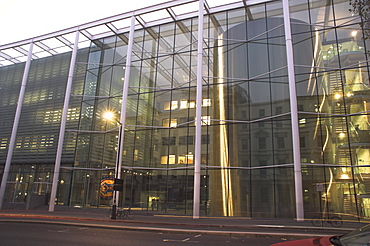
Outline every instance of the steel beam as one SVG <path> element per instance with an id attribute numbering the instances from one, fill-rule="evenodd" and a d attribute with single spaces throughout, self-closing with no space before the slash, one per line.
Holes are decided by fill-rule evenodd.
<path id="1" fill-rule="evenodd" d="M 199 0 L 175 0 L 155 5 L 113 16 L 90 22 L 77 26 L 68 28 L 47 34 L 38 36 L 32 38 L 10 43 L 4 45 L 0 45 L 0 50 L 6 49 L 29 44 L 31 42 L 37 42 L 52 38 L 69 34 L 73 33 L 77 31 L 81 31 L 102 25 L 105 25 L 111 22 L 114 22 L 129 18 L 134 15 L 134 16 L 138 16 L 182 5 L 198 1 Z M 239 1 L 233 3 L 215 7 L 209 9 L 210 13 L 216 13 L 221 11 L 228 10 L 236 8 L 243 7 L 244 5 L 243 1 Z M 158 20 L 151 21 L 146 23 L 146 26 L 149 27 L 161 24 L 171 22 L 173 17 L 169 16 L 168 18 L 162 18 Z M 194 11 L 192 12 L 186 13 L 176 16 L 177 20 L 182 20 L 194 17 L 196 17 L 198 12 Z M 110 35 L 114 35 L 113 31 L 102 35 L 101 33 L 95 34 L 83 33 L 86 37 L 90 39 L 100 37 L 106 37 Z M 247 0 L 246 2 L 249 6 L 265 2 L 269 2 L 272 0 Z M 122 28 L 117 30 L 120 32 L 127 29 Z"/>

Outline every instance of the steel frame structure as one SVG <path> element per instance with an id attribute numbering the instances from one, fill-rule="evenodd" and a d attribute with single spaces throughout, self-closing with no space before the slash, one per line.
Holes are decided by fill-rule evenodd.
<path id="1" fill-rule="evenodd" d="M 222 11 L 237 8 L 244 7 L 249 15 L 248 6 L 271 1 L 267 0 L 241 0 L 220 6 L 210 7 L 206 0 L 175 0 L 102 19 L 59 31 L 4 45 L 0 45 L 0 67 L 27 61 L 28 68 L 32 59 L 36 59 L 48 56 L 72 51 L 72 55 L 68 79 L 60 131 L 57 154 L 55 165 L 51 197 L 50 201 L 54 201 L 56 197 L 60 164 L 67 114 L 76 55 L 78 48 L 89 46 L 91 41 L 115 35 L 121 37 L 128 45 L 128 53 L 126 67 L 130 67 L 130 58 L 133 44 L 132 39 L 135 30 L 148 28 L 157 25 L 175 21 L 181 30 L 182 25 L 181 21 L 190 18 L 198 16 L 198 41 L 203 39 L 203 18 L 204 14 L 210 15 L 213 23 L 217 23 L 217 19 L 212 14 Z M 285 24 L 285 32 L 291 102 L 292 128 L 294 159 L 295 182 L 296 190 L 296 216 L 299 221 L 303 220 L 303 208 L 302 187 L 298 124 L 294 74 L 294 66 L 290 28 L 289 0 L 282 1 Z M 198 220 L 200 202 L 201 132 L 201 119 L 202 85 L 203 78 L 202 71 L 203 49 L 203 42 L 198 42 L 197 84 L 196 139 L 195 149 L 193 218 Z M 8 174 L 10 167 L 14 143 L 10 143 L 7 161 L 4 170 L 3 180 L 0 192 L 0 210 L 4 196 Z M 128 83 L 124 83 L 122 99 L 122 107 L 120 121 L 124 130 L 126 103 L 128 88 Z M 20 115 L 23 98 L 21 96 L 24 91 L 29 69 L 25 69 L 19 102 L 16 115 Z M 16 116 L 12 133 L 12 140 L 15 141 L 18 125 Z M 118 174 L 122 164 L 122 154 L 118 153 L 117 158 Z M 177 14 L 178 9 L 186 6 L 193 10 Z M 160 13 L 160 19 L 147 20 L 151 15 Z M 119 142 L 119 146 L 123 146 L 124 133 L 123 130 Z M 55 202 L 50 202 L 49 211 L 54 211 Z M 126 69 L 125 77 L 129 80 L 130 69 Z M 120 34 L 129 33 L 129 38 Z M 162 13 L 167 13 L 168 17 L 163 17 Z M 193 3 L 198 3 L 197 7 L 193 7 Z M 30 46 L 28 53 L 26 46 Z M 81 33 L 84 38 L 79 38 Z M 74 34 L 75 40 L 71 41 Z"/>
<path id="2" fill-rule="evenodd" d="M 26 62 L 28 54 L 27 47 L 30 43 L 34 43 L 35 47 L 33 52 L 32 59 L 42 58 L 46 56 L 55 55 L 73 50 L 74 36 L 77 30 L 82 34 L 79 41 L 79 48 L 86 47 L 90 44 L 90 41 L 114 35 L 125 33 L 130 31 L 130 20 L 133 15 L 136 19 L 135 30 L 146 28 L 161 24 L 175 21 L 181 23 L 182 20 L 198 16 L 198 8 L 197 4 L 198 0 L 174 0 L 117 15 L 90 22 L 84 24 L 54 32 L 7 44 L 0 45 L 0 67 L 17 63 Z M 229 9 L 238 8 L 265 2 L 269 2 L 272 0 L 229 0 L 227 4 L 212 7 L 204 0 L 204 9 L 208 15 Z M 182 9 L 186 9 L 188 11 L 184 13 Z M 162 15 L 167 14 L 167 16 Z"/>

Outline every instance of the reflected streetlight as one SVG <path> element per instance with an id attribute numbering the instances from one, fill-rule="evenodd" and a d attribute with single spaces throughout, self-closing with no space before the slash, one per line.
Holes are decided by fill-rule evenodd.
<path id="1" fill-rule="evenodd" d="M 102 116 L 103 116 L 104 119 L 108 121 L 112 121 L 115 120 L 115 116 L 114 112 L 110 111 L 105 111 L 107 112 L 104 112 Z"/>
<path id="2" fill-rule="evenodd" d="M 122 130 L 123 127 L 122 123 L 117 120 L 113 111 L 105 111 L 102 116 L 105 120 L 110 121 L 116 121 L 119 125 L 118 141 L 118 145 L 116 161 L 115 169 L 115 173 L 114 178 L 115 176 L 113 187 L 113 201 L 112 208 L 111 219 L 116 219 L 117 213 L 116 215 L 117 207 L 117 201 L 119 197 L 119 193 L 117 192 L 120 191 L 116 189 L 116 182 L 120 179 L 121 175 L 120 176 L 121 164 L 121 156 L 122 142 L 121 138 Z"/>

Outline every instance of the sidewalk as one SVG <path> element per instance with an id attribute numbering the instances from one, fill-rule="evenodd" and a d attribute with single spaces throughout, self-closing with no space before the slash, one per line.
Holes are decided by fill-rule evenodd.
<path id="1" fill-rule="evenodd" d="M 165 214 L 159 214 L 143 211 L 135 211 L 135 218 L 132 220 L 115 219 L 105 218 L 106 210 L 102 209 L 65 209 L 56 207 L 56 211 L 52 212 L 48 212 L 46 208 L 42 210 L 0 210 L 0 221 L 5 222 L 49 223 L 54 224 L 105 228 L 112 229 L 135 230 L 144 230 L 160 232 L 185 233 L 212 234 L 216 235 L 280 237 L 295 239 L 320 236 L 344 234 L 366 224 L 353 221 L 344 221 L 342 228 L 333 228 L 330 224 L 323 227 L 313 227 L 310 220 L 299 222 L 292 219 L 254 218 L 228 217 L 202 217 L 193 220 L 192 216 L 188 216 Z"/>

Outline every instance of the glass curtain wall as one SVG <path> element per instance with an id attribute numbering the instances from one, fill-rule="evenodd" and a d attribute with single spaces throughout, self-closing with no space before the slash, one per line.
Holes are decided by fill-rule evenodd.
<path id="1" fill-rule="evenodd" d="M 294 212 L 293 179 L 291 167 L 272 168 L 271 165 L 292 163 L 288 88 L 285 58 L 284 33 L 280 2 L 224 12 L 206 17 L 205 24 L 202 114 L 202 153 L 201 210 L 203 214 L 229 216 L 291 216 Z M 193 159 L 195 139 L 196 55 L 197 18 L 135 31 L 129 90 L 123 157 L 123 171 L 124 189 L 120 200 L 121 205 L 165 212 L 191 213 L 193 190 Z M 119 55 L 118 49 L 126 45 L 125 39 L 119 36 L 96 41 L 91 48 L 85 95 L 91 95 L 90 103 L 85 97 L 82 108 L 91 112 L 86 130 L 97 131 L 80 138 L 76 166 L 91 168 L 87 170 L 75 171 L 75 178 L 72 205 L 93 206 L 97 200 L 100 206 L 108 205 L 113 192 L 101 192 L 113 178 L 118 131 L 116 122 L 106 122 L 101 117 L 104 111 L 113 109 L 118 120 L 122 81 L 124 62 L 111 57 Z M 99 192 L 86 196 L 80 192 L 92 178 L 92 168 L 103 169 L 95 174 L 102 184 Z M 106 76 L 107 71 L 113 70 L 117 66 L 118 76 Z M 282 212 L 277 205 L 282 201 L 287 203 Z M 118 86 L 118 90 L 99 89 Z M 96 143 L 87 144 L 96 137 Z M 112 56 L 106 56 L 107 52 L 112 52 Z M 95 89 L 86 90 L 87 86 Z"/>
<path id="2" fill-rule="evenodd" d="M 369 130 L 369 71 L 368 56 L 364 51 L 369 48 L 369 43 L 363 40 L 363 33 L 359 24 L 361 20 L 359 16 L 352 16 L 349 12 L 350 7 L 348 1 L 331 1 L 301 2 L 292 14 L 292 19 L 299 19 L 305 22 L 306 32 L 294 35 L 293 39 L 301 35 L 312 36 L 305 47 L 310 50 L 312 61 L 310 66 L 304 66 L 304 64 L 296 63 L 296 71 L 298 102 L 300 122 L 301 154 L 302 159 L 305 201 L 306 211 L 313 212 L 317 211 L 337 213 L 342 216 L 369 216 L 369 169 L 364 166 L 369 165 L 369 143 L 370 139 Z M 299 42 L 294 42 L 295 50 L 299 49 Z"/>
<path id="3" fill-rule="evenodd" d="M 92 42 L 89 55 L 85 81 L 81 103 L 81 109 L 80 122 L 78 132 L 75 161 L 73 171 L 71 194 L 69 202 L 71 206 L 82 207 L 89 206 L 108 205 L 112 192 L 109 188 L 113 184 L 117 145 L 117 138 L 119 126 L 119 120 L 120 106 L 122 95 L 122 83 L 124 79 L 124 68 L 126 53 L 126 37 L 122 35 L 119 37 L 112 37 Z M 104 116 L 108 111 L 114 115 L 112 120 L 105 119 Z"/>
<path id="4" fill-rule="evenodd" d="M 70 61 L 71 53 L 65 53 L 56 56 L 32 60 L 29 73 L 17 135 L 16 144 L 14 149 L 4 202 L 17 203 L 25 203 L 27 195 L 49 195 L 51 188 L 51 174 L 54 166 L 62 111 Z M 0 68 L 1 107 L 0 111 L 2 115 L 7 116 L 1 118 L 1 139 L 0 156 L 1 164 L 5 165 L 20 88 L 23 77 L 24 63 Z M 76 138 L 74 134 L 66 134 L 66 143 L 63 149 L 62 163 L 66 166 L 73 166 L 74 157 Z M 79 100 L 75 100 L 70 102 L 66 128 L 74 129 L 78 126 L 80 106 Z M 74 83 L 72 90 L 74 94 L 81 94 L 85 76 L 83 71 L 87 70 L 82 65 L 75 68 Z M 68 198 L 70 180 L 68 172 L 62 172 L 58 199 L 67 202 Z M 78 62 L 85 63 L 89 50 L 81 49 L 78 54 Z"/>
<path id="5" fill-rule="evenodd" d="M 93 41 L 91 46 L 81 107 L 81 115 L 74 166 L 70 205 L 85 207 L 107 207 L 111 203 L 116 156 L 123 83 L 129 83 L 122 170 L 123 190 L 120 194 L 119 206 L 166 213 L 192 214 L 193 197 L 193 168 L 194 164 L 197 44 L 198 19 L 194 18 L 142 29 L 135 31 L 131 66 L 126 68 L 128 33 Z M 282 3 L 276 1 L 268 3 L 230 10 L 205 16 L 203 48 L 203 81 L 201 155 L 201 211 L 202 215 L 271 217 L 295 217 L 295 207 L 293 157 L 288 76 Z M 370 201 L 368 193 L 369 163 L 369 81 L 366 51 L 368 44 L 363 41 L 359 17 L 350 15 L 348 1 L 298 1 L 290 1 L 291 21 L 297 90 L 305 217 L 310 217 L 312 213 L 330 211 L 345 216 L 368 216 Z M 116 119 L 108 121 L 102 117 L 106 111 L 112 112 Z M 129 82 L 124 79 L 125 69 L 131 69 Z"/>

